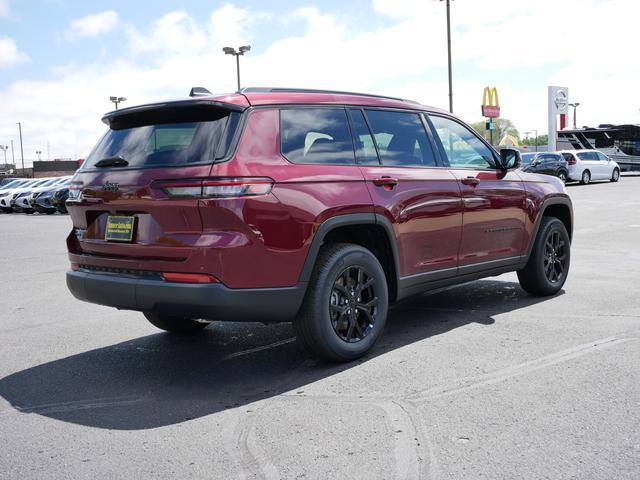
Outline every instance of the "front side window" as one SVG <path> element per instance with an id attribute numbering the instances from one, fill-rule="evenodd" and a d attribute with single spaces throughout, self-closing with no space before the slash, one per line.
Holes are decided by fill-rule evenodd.
<path id="1" fill-rule="evenodd" d="M 415 166 L 419 167 L 436 166 L 435 157 L 421 119 L 418 113 L 375 110 L 367 110 L 366 114 L 376 143 L 382 164 L 388 166 Z"/>
<path id="2" fill-rule="evenodd" d="M 283 155 L 293 163 L 340 164 L 355 164 L 353 144 L 345 110 L 332 108 L 300 108 L 298 109 L 283 109 L 280 113 L 280 121 L 281 147 Z"/>
<path id="3" fill-rule="evenodd" d="M 497 167 L 495 159 L 492 150 L 467 128 L 455 121 L 444 117 L 436 116 L 430 116 L 431 119 L 446 155 L 452 168 L 477 169 L 496 169 Z"/>

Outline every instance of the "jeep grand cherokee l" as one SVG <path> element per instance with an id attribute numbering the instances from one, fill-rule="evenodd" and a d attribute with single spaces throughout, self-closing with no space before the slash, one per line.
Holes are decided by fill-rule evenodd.
<path id="1" fill-rule="evenodd" d="M 110 112 L 102 118 L 109 128 L 72 180 L 67 206 L 74 226 L 67 240 L 71 268 L 67 273 L 67 286 L 79 300 L 142 312 L 153 325 L 170 332 L 196 332 L 212 321 L 292 322 L 300 343 L 313 355 L 345 362 L 365 354 L 379 337 L 385 325 L 389 304 L 413 294 L 516 270 L 522 287 L 533 295 L 553 295 L 561 289 L 569 273 L 572 207 L 563 185 L 556 177 L 519 172 L 519 152 L 507 149 L 498 153 L 467 125 L 447 112 L 401 99 L 349 93 L 284 89 L 245 89 L 229 96 L 194 96 L 185 100 L 138 106 Z"/>

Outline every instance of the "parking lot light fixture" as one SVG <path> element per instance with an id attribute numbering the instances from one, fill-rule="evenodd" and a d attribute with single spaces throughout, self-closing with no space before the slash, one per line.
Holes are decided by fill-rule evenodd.
<path id="1" fill-rule="evenodd" d="M 42 151 L 40 150 L 36 150 L 36 152 L 35 152 L 38 157 L 38 161 L 42 160 L 41 159 L 41 157 Z"/>
<path id="2" fill-rule="evenodd" d="M 237 50 L 232 47 L 223 47 L 223 52 L 227 55 L 231 55 L 235 56 L 236 60 L 237 78 L 237 89 L 239 92 L 241 88 L 240 79 L 240 70 L 239 57 L 247 52 L 249 52 L 251 48 L 249 44 L 244 46 L 240 46 Z"/>
<path id="3" fill-rule="evenodd" d="M 110 101 L 114 103 L 115 105 L 115 109 L 118 110 L 118 107 L 119 103 L 120 103 L 127 100 L 127 98 L 126 97 L 110 96 Z"/>
<path id="4" fill-rule="evenodd" d="M 576 103 L 569 103 L 568 106 L 573 107 L 573 126 L 575 130 L 577 128 L 576 121 L 576 113 L 577 107 L 581 104 L 578 102 L 574 102 Z"/>

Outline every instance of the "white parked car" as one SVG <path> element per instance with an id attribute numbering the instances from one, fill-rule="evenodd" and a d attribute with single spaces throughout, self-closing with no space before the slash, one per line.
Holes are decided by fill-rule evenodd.
<path id="1" fill-rule="evenodd" d="M 43 192 L 62 184 L 71 178 L 71 176 L 65 176 L 63 177 L 57 177 L 51 178 L 46 182 L 32 188 L 26 195 L 24 194 L 16 199 L 16 207 L 25 213 L 35 213 L 34 205 L 34 198 Z"/>
<path id="2" fill-rule="evenodd" d="M 616 183 L 620 177 L 620 169 L 619 165 L 601 152 L 594 150 L 564 150 L 560 152 L 567 159 L 568 169 L 568 180 L 578 181 L 583 184 L 587 184 L 594 180 L 609 180 Z"/>
<path id="3" fill-rule="evenodd" d="M 11 201 L 20 193 L 21 193 L 39 181 L 38 179 L 27 179 L 15 184 L 10 188 L 0 190 L 0 209 L 7 213 L 12 213 L 13 211 L 11 204 Z"/>
<path id="4" fill-rule="evenodd" d="M 45 188 L 54 184 L 59 181 L 57 177 L 48 177 L 50 178 L 37 179 L 37 182 L 28 186 L 23 189 L 12 199 L 11 204 L 14 212 L 21 212 L 29 214 L 34 213 L 34 211 L 29 202 L 30 198 L 34 192 L 39 192 L 43 187 Z"/>

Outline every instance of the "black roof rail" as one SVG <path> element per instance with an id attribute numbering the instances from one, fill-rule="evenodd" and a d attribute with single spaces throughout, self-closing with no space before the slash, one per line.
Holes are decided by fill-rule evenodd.
<path id="1" fill-rule="evenodd" d="M 189 97 L 202 96 L 211 96 L 212 94 L 209 90 L 203 87 L 192 87 L 189 94 Z"/>
<path id="2" fill-rule="evenodd" d="M 312 93 L 329 94 L 348 95 L 370 97 L 408 102 L 417 104 L 419 102 L 402 98 L 389 96 L 354 92 L 314 89 L 297 88 L 267 87 L 245 87 L 240 90 L 239 93 Z"/>

